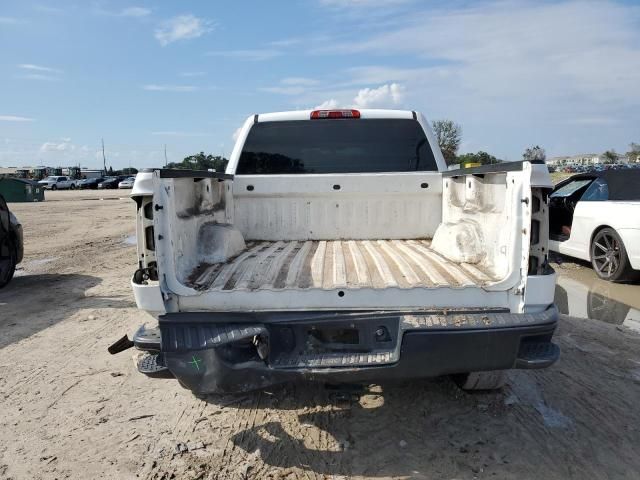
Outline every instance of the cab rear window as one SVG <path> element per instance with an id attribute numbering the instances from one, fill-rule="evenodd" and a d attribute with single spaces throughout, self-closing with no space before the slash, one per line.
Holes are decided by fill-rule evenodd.
<path id="1" fill-rule="evenodd" d="M 257 123 L 251 128 L 240 157 L 236 174 L 307 174 L 438 171 L 433 152 L 422 128 L 416 120 L 408 119 L 339 119 L 334 120 L 285 121 Z"/>

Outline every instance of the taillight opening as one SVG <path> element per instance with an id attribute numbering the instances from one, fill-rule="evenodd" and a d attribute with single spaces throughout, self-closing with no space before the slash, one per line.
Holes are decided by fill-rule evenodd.
<path id="1" fill-rule="evenodd" d="M 342 119 L 346 118 L 353 119 L 359 119 L 361 115 L 359 110 L 348 109 L 346 110 L 316 110 L 312 111 L 310 115 L 310 119 Z"/>

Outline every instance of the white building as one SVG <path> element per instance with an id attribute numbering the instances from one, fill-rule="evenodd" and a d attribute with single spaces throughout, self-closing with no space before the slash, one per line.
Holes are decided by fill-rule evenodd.
<path id="1" fill-rule="evenodd" d="M 607 163 L 607 159 L 601 154 L 577 154 L 579 155 L 554 157 L 547 160 L 546 163 L 551 166 L 561 166 L 576 165 L 589 166 Z M 628 158 L 624 155 L 616 154 L 617 158 L 613 163 L 628 163 Z"/>

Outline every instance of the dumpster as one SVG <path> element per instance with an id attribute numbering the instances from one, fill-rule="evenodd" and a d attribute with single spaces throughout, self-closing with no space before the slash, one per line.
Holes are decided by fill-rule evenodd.
<path id="1" fill-rule="evenodd" d="M 44 189 L 37 182 L 27 179 L 8 177 L 2 177 L 0 180 L 0 194 L 4 197 L 7 202 L 33 202 L 44 201 Z"/>

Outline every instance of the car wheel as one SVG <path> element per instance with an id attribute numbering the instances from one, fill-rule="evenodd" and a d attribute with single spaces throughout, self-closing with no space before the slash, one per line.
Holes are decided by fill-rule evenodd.
<path id="1" fill-rule="evenodd" d="M 74 190 L 76 188 L 74 184 L 73 183 L 70 187 L 71 190 Z"/>
<path id="2" fill-rule="evenodd" d="M 590 252 L 592 265 L 597 275 L 602 279 L 615 282 L 630 280 L 637 276 L 637 272 L 634 272 L 630 265 L 626 249 L 620 237 L 614 229 L 610 228 L 605 228 L 596 233 L 591 243 Z"/>
<path id="3" fill-rule="evenodd" d="M 13 277 L 15 271 L 17 255 L 16 249 L 11 242 L 7 240 L 4 245 L 0 245 L 0 289 L 6 286 Z"/>
<path id="4" fill-rule="evenodd" d="M 52 191 L 57 189 L 57 186 L 56 185 L 52 185 L 51 188 Z"/>
<path id="5" fill-rule="evenodd" d="M 506 372 L 503 370 L 492 371 L 472 372 L 464 374 L 455 375 L 453 378 L 460 388 L 467 391 L 492 390 L 497 390 L 502 388 L 506 381 Z"/>

